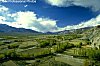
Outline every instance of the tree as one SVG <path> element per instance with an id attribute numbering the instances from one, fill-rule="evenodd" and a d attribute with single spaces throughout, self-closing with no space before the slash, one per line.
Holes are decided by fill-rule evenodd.
<path id="1" fill-rule="evenodd" d="M 42 48 L 43 48 L 49 45 L 50 43 L 47 41 L 42 41 L 39 46 Z"/>
<path id="2" fill-rule="evenodd" d="M 5 55 L 4 54 L 0 54 L 0 60 L 4 59 L 5 57 Z"/>
<path id="3" fill-rule="evenodd" d="M 100 61 L 100 50 L 92 49 L 93 50 L 89 50 L 88 52 L 88 56 L 91 60 L 92 59 Z"/>
<path id="4" fill-rule="evenodd" d="M 82 42 L 81 42 L 77 45 L 76 46 L 77 48 L 81 48 L 82 44 Z"/>
<path id="5" fill-rule="evenodd" d="M 8 49 L 18 48 L 20 46 L 17 44 L 11 44 L 13 45 L 8 45 Z"/>

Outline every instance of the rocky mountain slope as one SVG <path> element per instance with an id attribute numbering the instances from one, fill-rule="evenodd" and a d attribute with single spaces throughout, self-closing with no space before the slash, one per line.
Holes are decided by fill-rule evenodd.
<path id="1" fill-rule="evenodd" d="M 85 38 L 90 40 L 92 44 L 90 45 L 94 48 L 98 48 L 99 50 L 100 46 L 100 25 L 97 26 L 88 30 L 84 32 L 83 31 L 84 37 Z"/>

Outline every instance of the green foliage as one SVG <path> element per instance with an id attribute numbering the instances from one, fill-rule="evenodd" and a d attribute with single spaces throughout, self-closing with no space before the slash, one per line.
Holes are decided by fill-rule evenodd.
<path id="1" fill-rule="evenodd" d="M 14 52 L 15 54 L 14 50 L 10 50 L 8 51 L 4 54 L 8 57 L 12 57 L 10 56 L 13 55 Z"/>
<path id="2" fill-rule="evenodd" d="M 56 42 L 58 42 L 54 39 L 50 39 L 48 40 L 51 46 L 56 45 Z"/>
<path id="3" fill-rule="evenodd" d="M 66 36 L 65 34 L 65 39 L 70 40 L 78 38 L 81 38 L 83 36 L 76 34 L 67 34 Z"/>
<path id="4" fill-rule="evenodd" d="M 6 44 L 4 43 L 0 41 L 0 46 Z"/>
<path id="5" fill-rule="evenodd" d="M 79 48 L 78 51 L 78 56 L 82 56 L 86 57 L 87 56 L 86 53 L 87 55 L 87 50 L 82 48 Z"/>
<path id="6" fill-rule="evenodd" d="M 12 49 L 17 48 L 20 46 L 17 44 L 10 44 L 12 45 L 8 45 L 8 49 Z"/>
<path id="7" fill-rule="evenodd" d="M 47 41 L 42 41 L 39 46 L 39 47 L 43 48 L 49 45 L 50 43 Z"/>
<path id="8" fill-rule="evenodd" d="M 75 54 L 76 56 L 87 57 L 90 59 L 96 60 L 100 61 L 100 50 L 94 49 L 90 48 L 92 49 L 78 48 L 80 49 L 76 50 Z"/>
<path id="9" fill-rule="evenodd" d="M 12 36 L 5 36 L 6 39 L 14 39 L 14 37 Z"/>
<path id="10" fill-rule="evenodd" d="M 21 40 L 17 39 L 13 41 L 16 42 L 24 42 L 24 40 L 19 39 Z"/>
<path id="11" fill-rule="evenodd" d="M 82 42 L 81 42 L 77 45 L 76 46 L 77 48 L 81 48 L 82 44 Z"/>
<path id="12" fill-rule="evenodd" d="M 28 45 L 30 46 L 20 47 L 21 49 L 25 49 L 30 48 L 36 46 L 34 45 Z"/>
<path id="13" fill-rule="evenodd" d="M 20 58 L 25 58 L 23 59 L 27 58 L 30 58 L 30 55 L 28 54 L 22 53 L 24 54 L 20 54 Z"/>
<path id="14" fill-rule="evenodd" d="M 82 46 L 82 42 L 81 42 L 78 44 Z"/>
<path id="15" fill-rule="evenodd" d="M 89 63 L 87 59 L 84 61 L 84 66 L 89 66 Z"/>
<path id="16" fill-rule="evenodd" d="M 52 50 L 48 49 L 41 52 L 37 53 L 34 53 L 34 57 L 38 58 L 43 57 L 50 55 L 52 55 L 51 51 Z"/>
<path id="17" fill-rule="evenodd" d="M 86 44 L 89 45 L 92 43 L 90 41 L 86 41 Z"/>
<path id="18" fill-rule="evenodd" d="M 99 60 L 100 62 L 100 50 L 92 49 L 94 50 L 90 50 L 88 53 L 88 55 L 90 59 Z"/>
<path id="19" fill-rule="evenodd" d="M 58 44 L 56 48 L 55 47 L 55 52 L 60 52 L 60 53 L 66 50 L 67 49 L 74 47 L 74 45 L 69 43 L 66 43 L 62 44 Z"/>
<path id="20" fill-rule="evenodd" d="M 0 54 L 0 60 L 4 59 L 5 57 L 5 55 L 4 54 Z"/>

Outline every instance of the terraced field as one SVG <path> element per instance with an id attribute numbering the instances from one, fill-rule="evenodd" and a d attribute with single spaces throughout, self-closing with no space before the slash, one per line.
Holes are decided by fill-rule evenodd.
<path id="1" fill-rule="evenodd" d="M 7 65 L 12 66 L 60 66 L 58 65 L 63 66 L 84 66 L 84 64 L 93 65 L 94 61 L 89 62 L 91 60 L 88 52 L 88 49 L 91 49 L 91 44 L 90 46 L 89 40 L 85 39 L 80 39 L 82 38 L 82 34 L 81 36 L 77 34 L 69 35 L 71 34 L 67 35 L 69 34 L 65 35 L 44 35 L 34 36 L 30 36 L 24 37 L 26 36 L 20 37 L 21 36 L 16 36 L 16 39 L 15 36 L 10 36 L 9 38 L 6 36 L 0 37 L 4 39 L 0 40 L 0 65 L 9 66 Z M 88 61 L 87 60 L 88 58 Z"/>

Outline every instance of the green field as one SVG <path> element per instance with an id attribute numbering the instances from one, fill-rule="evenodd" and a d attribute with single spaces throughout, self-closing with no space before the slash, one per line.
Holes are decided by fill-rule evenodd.
<path id="1" fill-rule="evenodd" d="M 83 35 L 77 34 L 66 34 L 64 35 L 47 35 L 25 36 L 1 36 L 2 40 L 0 40 L 0 65 L 9 66 L 72 66 L 70 65 L 75 66 L 84 66 L 87 62 L 88 64 L 89 65 L 90 65 L 96 62 L 93 60 L 92 62 L 91 58 L 93 57 L 89 55 L 92 55 L 88 53 L 88 49 L 91 49 L 91 45 L 89 41 L 90 40 L 85 39 L 81 39 Z M 85 62 L 85 60 L 87 60 L 88 58 L 88 61 Z M 91 62 L 92 63 L 88 63 L 90 60 Z M 93 51 L 97 51 L 95 50 L 93 50 Z M 92 49 L 91 51 L 92 53 Z"/>

